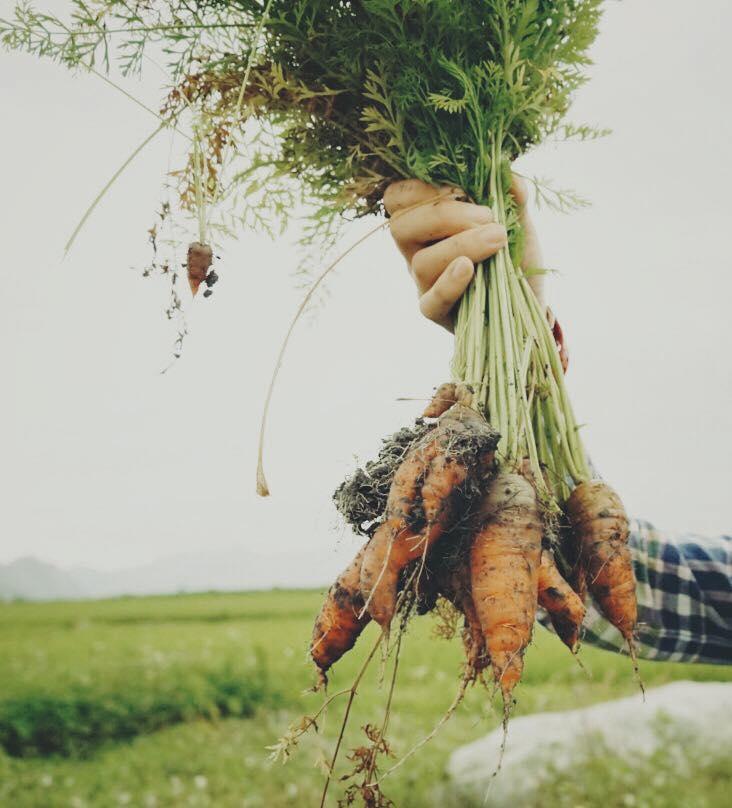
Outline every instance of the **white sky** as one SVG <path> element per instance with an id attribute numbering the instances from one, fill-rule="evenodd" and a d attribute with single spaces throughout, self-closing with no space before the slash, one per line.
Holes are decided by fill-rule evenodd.
<path id="1" fill-rule="evenodd" d="M 371 458 L 382 436 L 412 420 L 420 404 L 396 402 L 399 396 L 423 396 L 447 377 L 452 338 L 419 317 L 410 280 L 387 232 L 378 234 L 342 264 L 326 307 L 298 330 L 281 375 L 270 419 L 267 466 L 273 497 L 263 501 L 253 494 L 259 414 L 277 349 L 299 297 L 290 274 L 298 259 L 289 241 L 275 244 L 246 232 L 224 248 L 215 296 L 189 307 L 191 332 L 181 362 L 162 377 L 173 334 L 163 316 L 165 288 L 131 271 L 149 258 L 144 236 L 157 204 L 169 146 L 164 137 L 142 153 L 92 217 L 71 255 L 62 262 L 63 244 L 91 198 L 156 122 L 93 76 L 72 76 L 54 64 L 3 51 L 0 55 L 3 255 L 0 306 L 0 492 L 0 562 L 28 553 L 59 563 L 114 568 L 177 552 L 239 545 L 252 550 L 328 549 L 341 540 L 329 495 L 358 457 Z M 546 146 L 521 161 L 520 169 L 551 177 L 593 199 L 593 208 L 571 216 L 537 213 L 547 263 L 562 273 L 550 281 L 549 295 L 568 336 L 572 357 L 569 384 L 591 453 L 607 479 L 620 489 L 631 512 L 676 530 L 731 531 L 732 379 L 730 360 L 732 126 L 730 99 L 732 3 L 714 0 L 695 5 L 677 0 L 610 1 L 595 55 L 594 78 L 578 97 L 572 119 L 614 127 L 614 135 L 598 143 Z M 159 76 L 152 72 L 133 92 L 157 106 Z M 374 224 L 355 224 L 343 246 Z M 8 16 L 12 3 L 0 0 L 0 16 Z"/>

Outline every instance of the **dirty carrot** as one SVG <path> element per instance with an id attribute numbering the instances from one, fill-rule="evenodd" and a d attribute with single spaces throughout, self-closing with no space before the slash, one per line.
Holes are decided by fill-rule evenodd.
<path id="1" fill-rule="evenodd" d="M 400 572 L 410 562 L 420 558 L 425 559 L 429 550 L 449 527 L 454 508 L 462 492 L 460 488 L 470 473 L 479 468 L 490 469 L 498 436 L 477 412 L 458 402 L 441 416 L 437 427 L 414 446 L 395 473 L 389 492 L 384 520 L 376 531 L 366 551 L 361 572 L 361 589 L 369 615 L 387 632 L 395 611 L 397 585 Z"/>
<path id="2" fill-rule="evenodd" d="M 186 263 L 188 281 L 192 294 L 196 295 L 200 286 L 204 281 L 212 264 L 213 258 L 212 250 L 210 246 L 197 242 L 192 242 L 188 247 Z"/>
<path id="3" fill-rule="evenodd" d="M 523 668 L 523 654 L 531 638 L 538 596 L 538 583 L 543 525 L 534 488 L 522 475 L 501 471 L 493 481 L 480 506 L 477 518 L 477 529 L 471 549 L 471 579 L 473 598 L 491 661 L 495 680 L 503 695 L 505 716 L 510 708 L 513 689 L 520 679 Z"/>
<path id="4" fill-rule="evenodd" d="M 586 611 L 581 599 L 561 575 L 549 550 L 543 550 L 541 558 L 538 586 L 538 602 L 547 612 L 557 634 L 573 653 L 577 650 L 582 624 Z"/>
<path id="5" fill-rule="evenodd" d="M 318 668 L 320 684 L 327 684 L 327 672 L 346 652 L 352 648 L 371 618 L 363 609 L 364 603 L 360 590 L 360 580 L 361 566 L 368 542 L 361 549 L 354 559 L 331 586 L 315 623 L 310 651 L 312 658 Z"/>
<path id="6" fill-rule="evenodd" d="M 637 621 L 636 583 L 629 549 L 627 545 L 629 534 L 629 521 L 623 505 L 617 493 L 600 479 L 577 485 L 567 501 L 566 512 L 578 550 L 580 566 L 584 573 L 586 584 L 601 612 L 621 633 L 628 643 L 632 653 L 633 634 Z"/>

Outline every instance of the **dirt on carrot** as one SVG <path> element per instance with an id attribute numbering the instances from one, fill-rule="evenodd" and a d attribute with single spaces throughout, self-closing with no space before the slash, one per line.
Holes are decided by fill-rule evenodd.
<path id="1" fill-rule="evenodd" d="M 521 677 L 524 652 L 530 641 L 536 613 L 542 534 L 542 518 L 535 490 L 525 477 L 514 473 L 501 473 L 493 481 L 481 505 L 471 552 L 471 580 L 473 597 L 492 665 L 495 680 L 503 695 L 505 711 L 510 707 L 513 690 Z"/>
<path id="2" fill-rule="evenodd" d="M 604 616 L 620 631 L 632 650 L 633 636 L 637 620 L 636 582 L 629 549 L 627 545 L 629 534 L 629 521 L 620 497 L 611 487 L 600 479 L 578 485 L 567 500 L 566 511 L 577 547 L 576 554 L 579 558 L 586 585 Z"/>
<path id="3" fill-rule="evenodd" d="M 213 261 L 213 253 L 210 246 L 196 242 L 192 242 L 188 247 L 186 264 L 188 281 L 192 293 L 195 297 L 201 285 L 205 281 Z"/>
<path id="4" fill-rule="evenodd" d="M 545 549 L 542 553 L 539 571 L 538 592 L 538 604 L 545 609 L 557 634 L 574 654 L 579 644 L 581 630 L 586 611 L 584 604 L 579 596 L 561 575 L 556 565 L 551 551 Z"/>
<path id="5" fill-rule="evenodd" d="M 311 656 L 319 671 L 319 684 L 327 685 L 327 672 L 343 655 L 352 648 L 371 618 L 364 610 L 364 603 L 360 588 L 360 576 L 362 563 L 367 543 L 342 573 L 331 587 L 315 623 L 310 650 Z"/>

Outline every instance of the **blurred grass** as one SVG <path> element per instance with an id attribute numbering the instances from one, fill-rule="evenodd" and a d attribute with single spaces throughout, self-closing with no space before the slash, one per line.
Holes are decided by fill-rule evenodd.
<path id="1" fill-rule="evenodd" d="M 17 758 L 0 752 L 0 805 L 27 806 L 261 806 L 318 805 L 323 778 L 314 760 L 330 753 L 344 706 L 342 698 L 333 704 L 318 733 L 305 736 L 289 764 L 269 764 L 266 746 L 274 743 L 292 721 L 317 710 L 323 695 L 302 692 L 314 682 L 306 657 L 308 638 L 323 593 L 308 591 L 275 591 L 45 604 L 7 604 L 0 606 L 0 739 L 7 728 L 10 705 L 25 705 L 21 717 L 30 726 L 47 712 L 44 706 L 83 700 L 87 714 L 122 714 L 127 732 L 109 732 L 67 716 L 63 731 L 72 739 L 63 756 Z M 637 691 L 628 659 L 586 647 L 581 653 L 590 679 L 557 639 L 538 627 L 527 659 L 515 714 L 573 708 Z M 398 756 L 428 732 L 450 704 L 457 687 L 461 650 L 458 642 L 431 637 L 434 621 L 428 617 L 413 621 L 404 640 L 388 738 Z M 500 723 L 498 705 L 492 707 L 484 690 L 475 689 L 439 735 L 384 785 L 397 807 L 447 805 L 450 788 L 443 771 L 448 756 L 456 746 L 476 739 Z M 376 659 L 358 691 L 336 774 L 348 772 L 347 750 L 363 743 L 363 725 L 381 722 L 387 689 L 379 686 L 379 665 Z M 640 667 L 647 687 L 678 679 L 732 681 L 730 668 L 647 662 Z M 609 769 L 600 760 L 582 766 L 588 781 L 549 799 L 545 805 L 625 805 L 599 797 Z M 330 693 L 349 686 L 376 634 L 372 627 L 331 676 Z M 695 793 L 706 800 L 722 796 L 719 767 L 694 768 Z M 675 805 L 678 788 L 669 776 L 655 791 Z M 685 805 L 716 806 L 722 802 L 693 801 L 690 791 Z M 331 805 L 343 785 L 332 785 Z M 25 752 L 42 752 L 31 742 Z M 623 794 L 635 792 L 624 781 Z M 635 804 L 655 806 L 663 802 L 640 802 Z"/>

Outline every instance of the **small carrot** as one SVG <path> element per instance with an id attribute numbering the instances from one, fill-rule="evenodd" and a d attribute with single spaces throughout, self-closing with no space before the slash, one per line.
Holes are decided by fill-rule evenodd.
<path id="1" fill-rule="evenodd" d="M 196 242 L 192 242 L 188 248 L 186 265 L 188 281 L 192 294 L 196 295 L 201 284 L 205 280 L 213 261 L 213 254 L 210 246 Z"/>
<path id="2" fill-rule="evenodd" d="M 468 677 L 473 679 L 490 665 L 490 659 L 486 648 L 484 635 L 472 595 L 470 570 L 466 559 L 465 563 L 460 563 L 455 566 L 449 567 L 443 562 L 437 573 L 437 586 L 441 594 L 454 605 L 463 616 L 464 620 L 462 638 L 466 656 L 467 670 Z"/>
<path id="3" fill-rule="evenodd" d="M 473 409 L 458 403 L 440 417 L 439 425 L 411 449 L 394 476 L 388 496 L 385 517 L 367 547 L 361 571 L 361 590 L 371 617 L 387 632 L 396 608 L 396 592 L 400 572 L 409 562 L 426 557 L 429 550 L 449 527 L 461 486 L 472 470 L 492 468 L 492 460 L 498 436 Z"/>
<path id="4" fill-rule="evenodd" d="M 574 653 L 578 647 L 580 633 L 586 610 L 580 598 L 560 574 L 550 551 L 543 550 L 539 570 L 538 593 L 538 602 L 547 612 L 558 636 L 569 648 Z"/>
<path id="5" fill-rule="evenodd" d="M 594 480 L 577 486 L 566 502 L 566 512 L 578 549 L 580 564 L 588 588 L 603 615 L 618 629 L 627 641 L 632 652 L 633 634 L 637 621 L 636 583 L 629 549 L 627 545 L 629 534 L 629 521 L 623 505 L 617 493 L 601 480 Z"/>
<path id="6" fill-rule="evenodd" d="M 535 490 L 529 481 L 519 474 L 501 471 L 493 481 L 481 503 L 476 521 L 477 529 L 471 548 L 471 579 L 473 599 L 492 664 L 495 679 L 503 695 L 505 716 L 510 706 L 512 693 L 522 674 L 524 652 L 531 638 L 536 611 L 543 525 Z"/>
<path id="7" fill-rule="evenodd" d="M 320 683 L 327 684 L 327 672 L 346 652 L 352 648 L 371 618 L 367 613 L 363 613 L 364 602 L 360 590 L 360 573 L 367 542 L 331 587 L 315 623 L 310 651 L 312 657 L 319 671 Z"/>
<path id="8" fill-rule="evenodd" d="M 444 383 L 438 387 L 431 401 L 425 409 L 422 416 L 426 417 L 435 418 L 440 416 L 456 403 L 457 399 L 457 385 L 454 383 Z"/>

